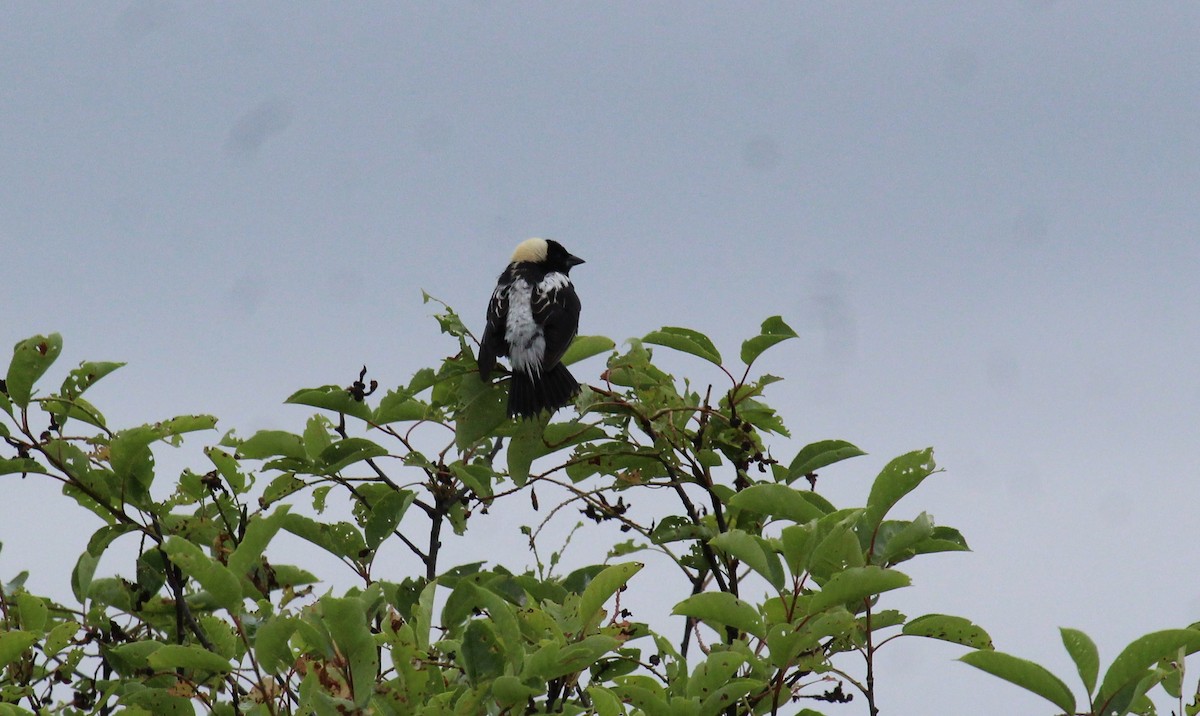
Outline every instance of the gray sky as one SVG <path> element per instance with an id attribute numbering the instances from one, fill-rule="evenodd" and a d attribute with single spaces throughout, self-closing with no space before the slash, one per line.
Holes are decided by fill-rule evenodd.
<path id="1" fill-rule="evenodd" d="M 307 411 L 278 404 L 297 387 L 348 382 L 363 362 L 388 386 L 451 351 L 419 299 L 423 287 L 479 325 L 490 288 L 517 240 L 536 235 L 556 238 L 589 262 L 574 273 L 585 306 L 581 330 L 622 339 L 670 324 L 708 331 L 730 358 L 763 317 L 780 312 L 802 335 L 764 358 L 762 369 L 787 377 L 770 395 L 797 437 L 781 456 L 816 438 L 847 438 L 872 454 L 830 472 L 820 487 L 837 503 L 860 504 L 877 469 L 893 455 L 932 444 L 945 473 L 899 508 L 960 528 L 976 551 L 907 565 L 918 586 L 897 598 L 905 610 L 962 613 L 990 630 L 999 647 L 1072 675 L 1056 627 L 1080 627 L 1097 639 L 1105 665 L 1136 635 L 1200 619 L 1199 562 L 1190 531 L 1197 490 L 1200 221 L 1200 6 L 1193 3 L 572 3 L 342 4 L 139 2 L 4 3 L 0 35 L 0 299 L 0 344 L 56 329 L 66 336 L 65 366 L 86 359 L 129 361 L 91 396 L 122 426 L 189 412 L 212 412 L 238 431 L 301 426 Z M 961 648 L 897 643 L 881 667 L 887 713 L 1050 713 L 1039 700 L 952 661 Z M 0 576 L 34 567 L 33 585 L 64 586 L 29 550 L 49 550 L 70 565 L 84 542 L 22 520 L 56 491 L 23 483 L 0 502 Z M 705 375 L 696 362 L 680 361 L 677 370 Z"/>

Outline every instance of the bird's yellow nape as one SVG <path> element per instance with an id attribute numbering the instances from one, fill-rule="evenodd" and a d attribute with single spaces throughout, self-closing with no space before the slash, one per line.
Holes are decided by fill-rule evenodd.
<path id="1" fill-rule="evenodd" d="M 522 241 L 516 248 L 511 259 L 512 262 L 540 262 L 546 259 L 548 251 L 548 245 L 546 240 L 541 238 L 532 238 Z"/>

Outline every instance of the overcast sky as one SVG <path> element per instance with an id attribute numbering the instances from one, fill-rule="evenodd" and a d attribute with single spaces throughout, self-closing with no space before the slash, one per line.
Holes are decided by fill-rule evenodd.
<path id="1" fill-rule="evenodd" d="M 66 367 L 84 359 L 129 361 L 91 395 L 117 426 L 206 411 L 240 432 L 301 425 L 308 411 L 279 404 L 297 387 L 350 382 L 362 363 L 387 387 L 452 351 L 419 299 L 422 288 L 452 304 L 479 329 L 490 289 L 515 244 L 530 235 L 555 238 L 589 262 L 573 273 L 585 307 L 580 331 L 623 339 L 669 324 L 708 331 L 730 358 L 763 317 L 781 313 L 802 335 L 764 358 L 763 369 L 788 378 L 770 393 L 796 436 L 785 456 L 812 439 L 846 438 L 871 454 L 830 472 L 820 488 L 838 504 L 861 504 L 875 471 L 896 454 L 933 444 L 944 473 L 898 508 L 910 517 L 923 509 L 963 532 L 976 551 L 906 564 L 918 586 L 896 597 L 904 610 L 961 613 L 988 628 L 1001 649 L 1041 661 L 1066 678 L 1075 672 L 1059 644 L 1058 625 L 1081 628 L 1098 640 L 1105 665 L 1136 635 L 1200 620 L 1195 518 L 1200 438 L 1200 5 L 1190 2 L 824 3 L 220 3 L 3 3 L 0 50 L 0 345 L 40 332 L 63 332 Z M 1051 713 L 1042 701 L 953 661 L 962 648 L 898 643 L 880 666 L 884 713 Z M 60 589 L 93 524 L 75 536 L 38 520 L 55 490 L 21 483 L 0 498 L 0 579 L 33 568 L 35 589 Z M 83 513 L 66 505 L 51 511 L 74 521 Z M 703 366 L 683 360 L 671 367 L 703 374 Z"/>

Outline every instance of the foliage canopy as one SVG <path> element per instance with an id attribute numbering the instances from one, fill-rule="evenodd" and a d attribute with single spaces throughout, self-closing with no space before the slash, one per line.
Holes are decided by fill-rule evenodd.
<path id="1" fill-rule="evenodd" d="M 932 613 L 911 618 L 887 607 L 888 593 L 910 585 L 901 563 L 933 553 L 968 549 L 962 534 L 923 513 L 909 520 L 892 517 L 892 508 L 937 470 L 929 448 L 898 456 L 877 475 L 862 507 L 837 507 L 815 491 L 818 471 L 864 453 L 840 439 L 809 443 L 783 462 L 772 455 L 789 431 L 763 395 L 777 377 L 752 372 L 759 355 L 796 335 L 780 317 L 769 317 L 741 346 L 738 363 L 727 363 L 710 339 L 696 330 L 667 326 L 619 349 L 607 337 L 579 336 L 565 358 L 568 364 L 607 353 L 604 371 L 578 398 L 574 419 L 515 422 L 506 419 L 504 383 L 483 384 L 476 371 L 472 336 L 452 309 L 441 304 L 435 316 L 458 352 L 381 395 L 363 370 L 351 384 L 298 390 L 286 402 L 318 409 L 300 434 L 263 430 L 243 439 L 230 432 L 203 448 L 208 464 L 166 481 L 155 466 L 155 450 L 217 426 L 212 416 L 192 415 L 117 429 L 82 395 L 122 363 L 85 362 L 69 372 L 56 392 L 47 392 L 44 378 L 64 347 L 58 334 L 19 341 L 0 389 L 0 475 L 56 480 L 67 498 L 92 515 L 97 528 L 71 571 L 72 602 L 32 594 L 22 572 L 0 588 L 0 713 L 304 714 L 629 714 L 697 716 L 877 712 L 875 652 L 906 637 L 946 640 L 970 649 L 962 661 L 1039 694 L 1065 714 L 1078 713 L 1074 693 L 1039 665 L 994 650 L 987 631 L 962 617 Z M 1090 714 L 1154 713 L 1146 692 L 1157 685 L 1182 702 L 1183 657 L 1200 648 L 1200 632 L 1188 628 L 1138 638 L 1100 678 L 1097 649 L 1082 631 L 1063 629 L 1063 642 L 1078 668 Z M 487 552 L 487 536 L 468 534 L 478 515 L 528 501 L 539 511 L 538 489 L 556 496 L 539 523 L 524 528 L 534 563 Z M 336 595 L 306 564 L 284 564 L 272 543 L 286 532 L 339 560 L 356 582 Z M 654 364 L 655 346 L 681 351 L 712 364 L 724 382 L 697 389 Z M 626 589 L 659 595 L 672 586 L 670 570 L 680 591 L 670 598 L 678 624 L 637 623 L 621 600 Z M 603 562 L 558 573 L 565 541 L 581 538 L 610 546 Z M 399 544 L 420 568 L 396 581 L 375 568 L 382 548 Z M 542 560 L 543 527 L 567 508 L 585 516 Z M 446 566 L 443 543 L 472 536 L 486 561 Z M 131 569 L 122 574 L 97 573 L 106 553 Z"/>

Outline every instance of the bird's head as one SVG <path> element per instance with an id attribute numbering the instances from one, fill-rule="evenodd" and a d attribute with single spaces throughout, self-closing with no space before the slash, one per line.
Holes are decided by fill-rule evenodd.
<path id="1" fill-rule="evenodd" d="M 569 253 L 562 245 L 555 241 L 538 238 L 531 238 L 519 243 L 510 260 L 514 263 L 526 262 L 544 264 L 548 270 L 561 272 L 566 275 L 573 266 L 584 263 L 584 260 Z"/>

